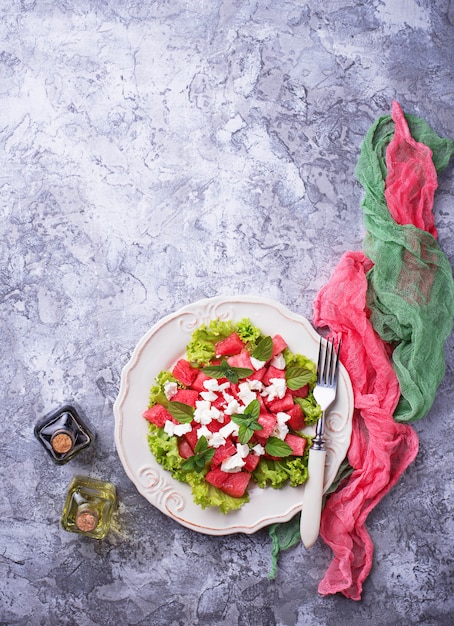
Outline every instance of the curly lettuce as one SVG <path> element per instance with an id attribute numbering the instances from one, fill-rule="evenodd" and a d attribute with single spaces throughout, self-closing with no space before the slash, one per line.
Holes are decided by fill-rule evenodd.
<path id="1" fill-rule="evenodd" d="M 308 477 L 308 455 L 309 445 L 307 445 L 303 457 L 292 457 L 284 458 L 279 461 L 262 457 L 257 467 L 252 474 L 253 480 L 257 483 L 260 488 L 270 487 L 278 489 L 289 483 L 293 488 L 306 482 Z M 306 437 L 308 444 L 312 438 Z"/>

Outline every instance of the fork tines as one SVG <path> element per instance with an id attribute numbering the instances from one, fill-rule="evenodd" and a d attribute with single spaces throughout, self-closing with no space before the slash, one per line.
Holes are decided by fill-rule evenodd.
<path id="1" fill-rule="evenodd" d="M 334 339 L 329 340 L 321 338 L 319 352 L 317 368 L 317 381 L 323 385 L 334 386 L 335 384 L 338 366 L 341 344 L 341 340 L 339 341 L 338 346 L 337 355 L 334 346 Z"/>

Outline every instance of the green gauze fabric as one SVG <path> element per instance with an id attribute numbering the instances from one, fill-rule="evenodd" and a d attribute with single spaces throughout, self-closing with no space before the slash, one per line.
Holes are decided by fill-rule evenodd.
<path id="1" fill-rule="evenodd" d="M 363 241 L 363 253 L 375 263 L 368 275 L 368 305 L 373 326 L 382 339 L 393 346 L 393 364 L 401 389 L 401 397 L 394 416 L 396 421 L 409 422 L 423 418 L 432 405 L 436 392 L 445 372 L 444 344 L 451 331 L 454 312 L 454 284 L 450 263 L 437 242 L 432 210 L 433 194 L 437 185 L 437 173 L 445 168 L 454 152 L 454 141 L 439 138 L 423 119 L 408 115 L 404 116 L 399 106 L 394 102 L 392 116 L 383 116 L 374 123 L 365 137 L 355 175 L 366 191 L 363 203 L 364 221 L 367 233 Z M 396 190 L 394 190 L 391 169 L 396 171 Z M 396 150 L 392 151 L 391 141 L 396 141 Z M 414 218 L 405 220 L 410 212 Z"/>

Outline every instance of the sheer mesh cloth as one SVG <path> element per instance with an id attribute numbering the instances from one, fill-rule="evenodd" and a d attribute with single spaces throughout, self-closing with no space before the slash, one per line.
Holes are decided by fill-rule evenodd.
<path id="1" fill-rule="evenodd" d="M 394 101 L 391 116 L 380 117 L 370 129 L 363 142 L 356 175 L 365 189 L 363 208 L 366 231 L 362 252 L 349 252 L 344 255 L 329 280 L 315 299 L 313 320 L 316 327 L 328 326 L 331 334 L 342 338 L 342 361 L 351 378 L 355 399 L 352 437 L 347 458 L 354 471 L 328 499 L 322 514 L 321 536 L 333 552 L 333 559 L 319 587 L 321 595 L 340 593 L 353 600 L 360 600 L 363 584 L 371 569 L 373 557 L 373 545 L 365 525 L 368 514 L 393 486 L 418 453 L 418 440 L 415 431 L 406 423 L 422 418 L 430 408 L 445 370 L 444 344 L 451 331 L 454 312 L 454 288 L 450 264 L 437 242 L 433 213 L 433 199 L 437 184 L 437 173 L 446 167 L 454 151 L 454 141 L 439 138 L 425 122 L 413 116 L 404 116 L 399 104 Z M 273 574 L 279 550 L 299 542 L 298 526 L 291 521 L 286 531 L 277 524 L 270 529 L 273 546 Z"/>

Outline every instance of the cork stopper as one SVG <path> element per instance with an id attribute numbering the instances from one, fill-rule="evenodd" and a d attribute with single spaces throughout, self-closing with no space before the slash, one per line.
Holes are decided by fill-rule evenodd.
<path id="1" fill-rule="evenodd" d="M 51 438 L 51 445 L 54 451 L 58 454 L 65 454 L 69 452 L 73 448 L 74 444 L 74 439 L 72 434 L 68 431 L 63 431 L 61 430 L 54 433 Z"/>
<path id="2" fill-rule="evenodd" d="M 75 518 L 75 523 L 78 529 L 83 532 L 90 532 L 94 530 L 98 524 L 99 517 L 96 511 L 92 509 L 85 506 L 81 506 L 78 511 Z"/>

